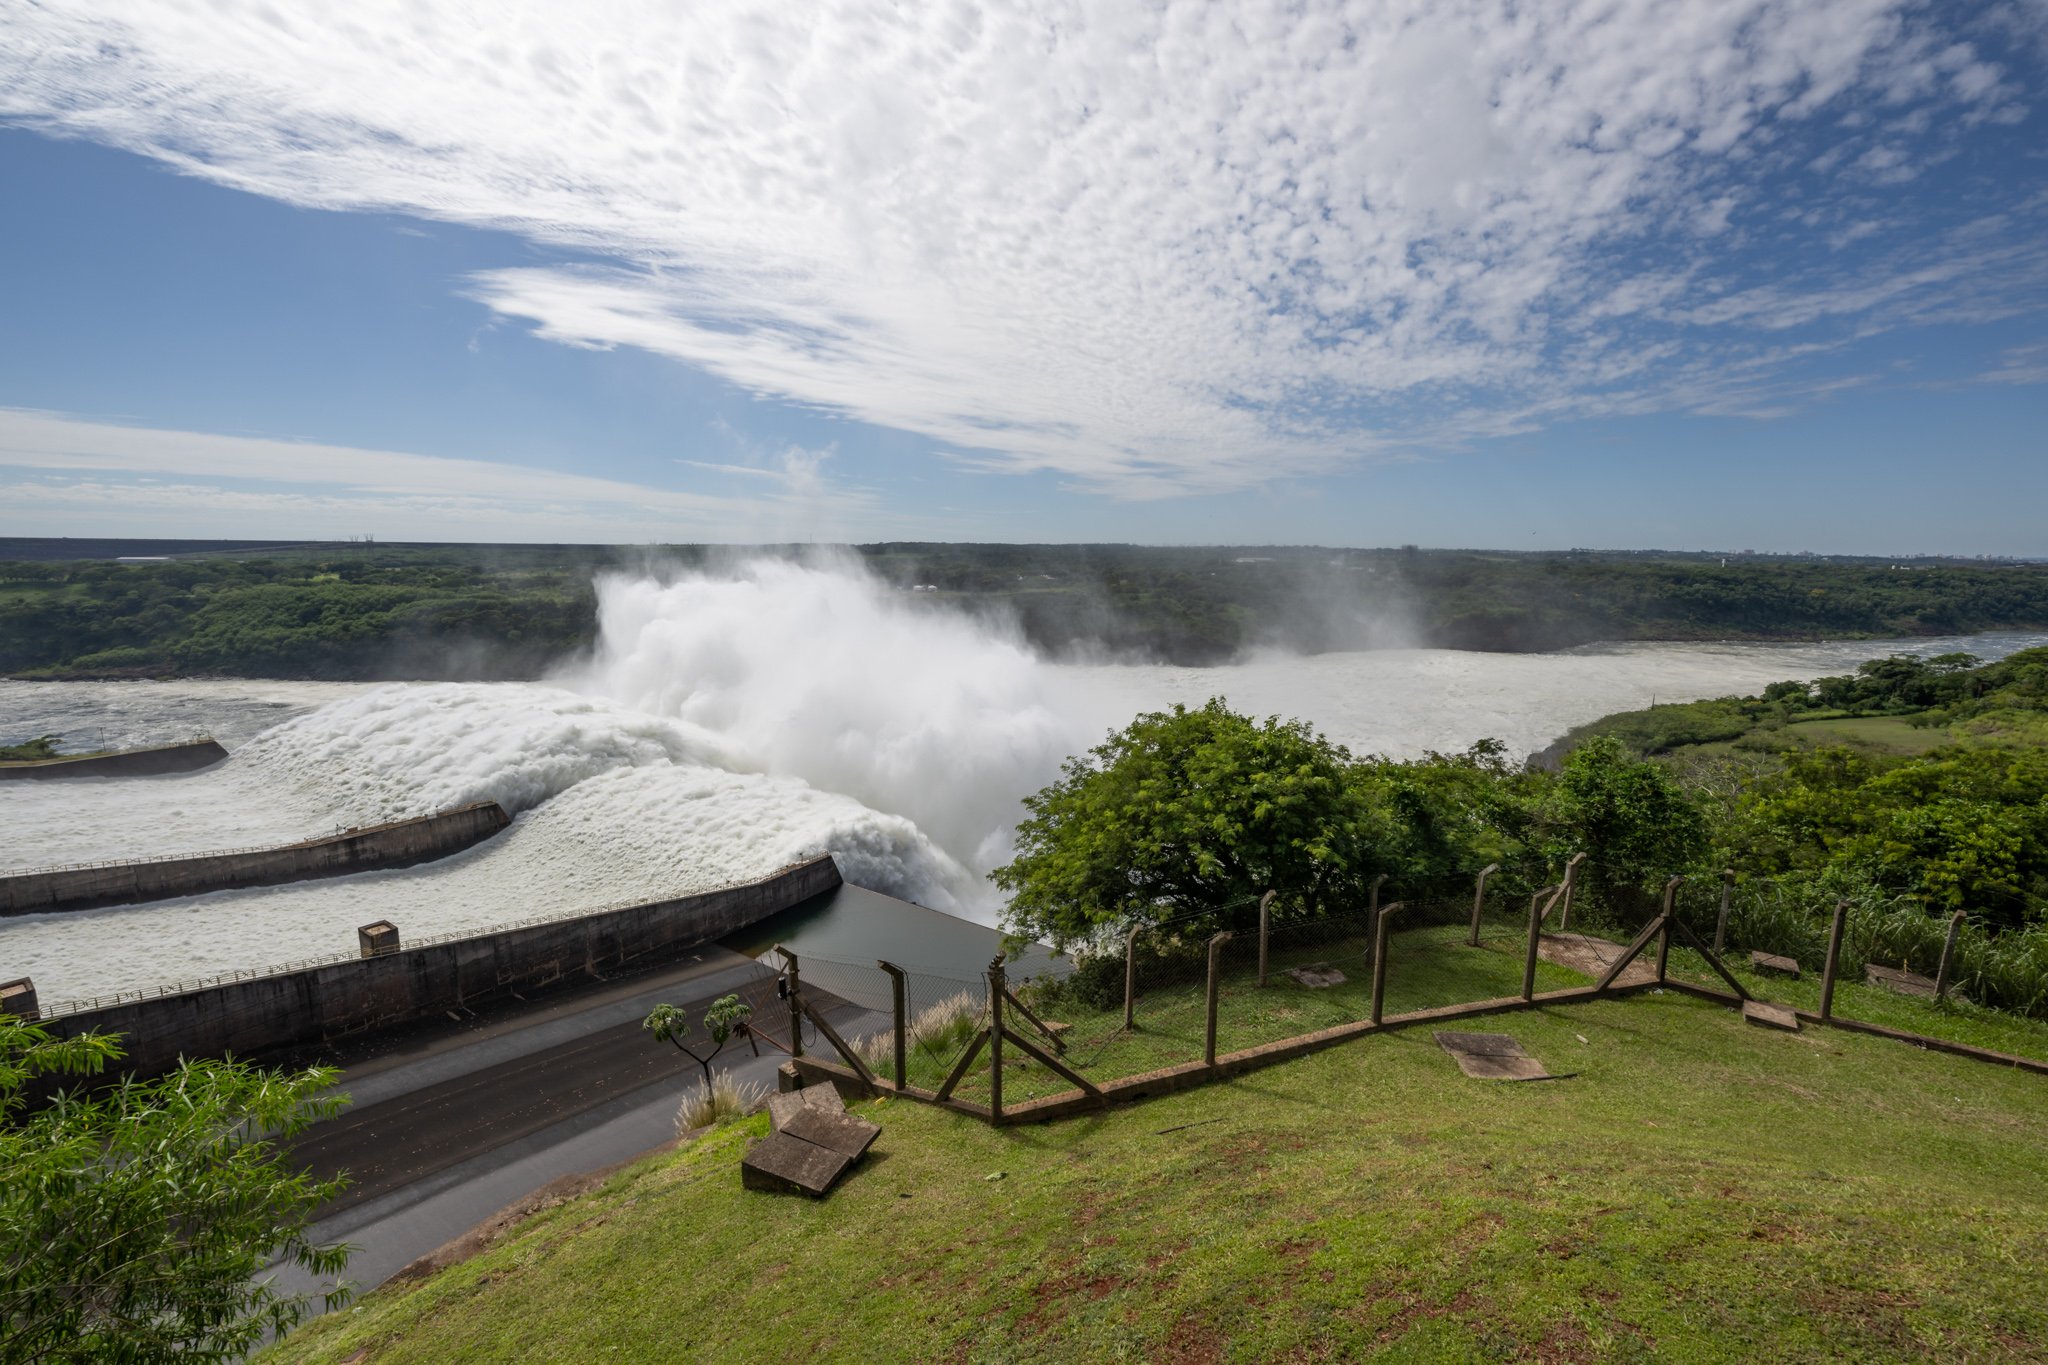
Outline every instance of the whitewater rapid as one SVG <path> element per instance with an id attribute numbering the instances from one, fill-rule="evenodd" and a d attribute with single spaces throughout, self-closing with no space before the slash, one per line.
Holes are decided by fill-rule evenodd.
<path id="1" fill-rule="evenodd" d="M 1518 755 L 1540 748 L 1572 725 L 1649 702 L 1753 691 L 1770 681 L 1844 671 L 1874 653 L 1966 649 L 1989 658 L 2044 640 L 2037 636 L 1791 646 L 1635 645 L 1544 655 L 1488 655 L 1426 649 L 1257 659 L 1219 668 L 1053 665 L 1038 659 L 1006 628 L 917 603 L 844 565 L 760 561 L 666 581 L 620 578 L 600 583 L 600 646 L 545 683 L 356 685 L 258 681 L 101 684 L 0 683 L 0 735 L 61 732 L 73 747 L 120 747 L 213 732 L 234 752 L 227 762 L 196 775 L 0 784 L 0 866 L 15 868 L 278 842 L 490 798 L 515 816 L 509 830 L 457 857 L 403 871 L 0 922 L 0 979 L 32 974 L 44 999 L 70 998 L 350 949 L 356 925 L 389 918 L 406 934 L 441 934 L 691 892 L 759 875 L 829 850 L 850 882 L 991 923 L 1000 908 L 983 874 L 1006 858 L 1023 797 L 1057 776 L 1060 764 L 1142 710 L 1225 695 L 1240 711 L 1302 717 L 1356 752 L 1408 757 L 1497 737 Z"/>

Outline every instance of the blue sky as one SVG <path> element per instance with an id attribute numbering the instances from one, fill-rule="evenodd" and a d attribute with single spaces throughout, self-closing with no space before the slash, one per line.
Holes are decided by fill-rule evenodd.
<path id="1" fill-rule="evenodd" d="M 957 539 L 1737 548 L 2048 555 L 2048 79 L 2048 5 L 1664 3 L 1523 11 L 1485 3 L 1071 6 L 731 8 L 705 18 L 623 1 L 487 26 L 434 4 L 362 5 L 349 22 L 222 0 L 190 8 L 96 2 L 0 15 L 0 534 L 586 541 Z"/>

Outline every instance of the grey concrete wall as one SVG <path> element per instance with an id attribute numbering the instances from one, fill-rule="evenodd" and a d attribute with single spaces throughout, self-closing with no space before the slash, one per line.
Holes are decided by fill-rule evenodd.
<path id="1" fill-rule="evenodd" d="M 485 801 L 427 816 L 266 849 L 147 861 L 133 861 L 34 872 L 0 878 L 0 915 L 55 912 L 162 899 L 240 887 L 270 885 L 378 869 L 400 867 L 439 858 L 473 845 L 505 828 L 511 819 L 497 803 Z"/>
<path id="2" fill-rule="evenodd" d="M 216 740 L 206 740 L 106 754 L 29 762 L 0 764 L 0 781 L 89 776 L 96 777 L 141 776 L 192 771 L 210 766 L 229 757 L 227 752 Z"/>
<path id="3" fill-rule="evenodd" d="M 828 854 L 759 880 L 706 893 L 413 948 L 375 958 L 350 960 L 56 1016 L 45 1022 L 63 1037 L 93 1031 L 125 1034 L 126 1067 L 147 1076 L 173 1067 L 180 1055 L 257 1058 L 374 1030 L 393 1028 L 517 991 L 523 994 L 572 977 L 605 975 L 659 963 L 840 886 L 840 873 Z"/>

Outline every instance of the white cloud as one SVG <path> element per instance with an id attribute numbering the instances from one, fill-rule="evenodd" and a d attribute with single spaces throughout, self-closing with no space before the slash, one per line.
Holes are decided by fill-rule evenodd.
<path id="1" fill-rule="evenodd" d="M 185 526 L 235 526 L 285 538 L 321 538 L 365 531 L 390 539 L 468 540 L 717 541 L 842 538 L 846 522 L 890 524 L 891 516 L 870 493 L 830 486 L 812 462 L 804 479 L 790 477 L 779 492 L 761 496 L 726 497 L 507 464 L 253 437 L 126 426 L 31 410 L 0 408 L 0 468 L 15 471 L 15 482 L 0 487 L 0 534 L 48 534 L 47 517 L 80 518 L 76 525 L 107 526 L 123 518 L 175 513 Z"/>
<path id="2" fill-rule="evenodd" d="M 12 12 L 0 44 L 0 115 L 156 156 L 191 174 L 302 205 L 382 209 L 507 229 L 600 262 L 489 271 L 468 286 L 488 306 L 566 344 L 647 347 L 764 393 L 936 438 L 974 467 L 1045 470 L 1131 497 L 1237 488 L 1424 441 L 1604 410 L 1677 406 L 1732 360 L 1768 387 L 1808 349 L 1775 345 L 1771 332 L 1837 325 L 1822 347 L 1916 316 L 1827 252 L 1841 214 L 1792 241 L 1755 238 L 1787 189 L 1820 204 L 1853 192 L 1891 203 L 1972 130 L 2015 118 L 2020 88 L 1999 61 L 1904 0 L 1543 3 L 1496 0 L 1173 0 L 1154 6 L 1035 0 L 908 7 L 856 0 L 692 6 L 617 0 L 489 11 L 411 0 L 279 8 L 256 0 L 65 0 Z M 1946 241 L 1912 289 L 1949 288 L 1996 252 Z M 2006 296 L 2040 295 L 2048 261 L 2006 250 Z M 1759 262 L 1812 261 L 1799 279 L 1757 281 Z M 2015 221 L 2006 245 L 2039 235 Z"/>

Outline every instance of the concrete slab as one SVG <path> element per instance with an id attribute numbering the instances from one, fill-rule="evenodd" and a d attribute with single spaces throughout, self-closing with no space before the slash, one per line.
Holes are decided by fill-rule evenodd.
<path id="1" fill-rule="evenodd" d="M 742 1162 L 742 1181 L 745 1188 L 778 1193 L 798 1193 L 821 1198 L 853 1162 L 851 1158 L 839 1152 L 805 1141 L 786 1132 L 778 1132 L 751 1144 Z"/>
<path id="2" fill-rule="evenodd" d="M 1343 984 L 1347 978 L 1339 969 L 1325 965 L 1289 968 L 1285 974 L 1302 985 L 1314 989 L 1327 988 Z"/>
<path id="3" fill-rule="evenodd" d="M 1866 984 L 1882 987 L 1904 994 L 1928 998 L 1934 998 L 1935 984 L 1932 979 L 1909 971 L 1885 967 L 1874 963 L 1866 965 Z"/>
<path id="4" fill-rule="evenodd" d="M 1795 1032 L 1801 1031 L 1801 1024 L 1794 1010 L 1790 1008 L 1752 999 L 1744 1003 L 1742 1011 L 1745 1021 L 1753 1025 Z"/>
<path id="5" fill-rule="evenodd" d="M 782 1128 L 781 1132 L 846 1156 L 851 1161 L 856 1161 L 865 1154 L 881 1132 L 879 1125 L 846 1113 L 806 1107 L 798 1110 Z"/>
<path id="6" fill-rule="evenodd" d="M 1787 957 L 1753 950 L 1749 956 L 1751 967 L 1759 973 L 1780 975 L 1797 980 L 1801 975 L 1801 969 L 1797 961 Z"/>
<path id="7" fill-rule="evenodd" d="M 788 1092 L 773 1094 L 769 1100 L 771 1131 L 782 1131 L 793 1117 L 808 1110 L 839 1114 L 845 1114 L 844 1100 L 832 1084 L 818 1084 Z"/>
<path id="8" fill-rule="evenodd" d="M 1548 1079 L 1549 1073 L 1536 1058 L 1525 1056 L 1518 1057 L 1459 1053 L 1453 1054 L 1465 1076 L 1478 1079 L 1519 1080 Z"/>
<path id="9" fill-rule="evenodd" d="M 1526 1056 L 1524 1048 L 1514 1036 L 1500 1033 L 1481 1033 L 1440 1030 L 1433 1032 L 1433 1038 L 1446 1050 L 1481 1055 Z"/>
<path id="10" fill-rule="evenodd" d="M 1519 1041 L 1510 1035 L 1437 1030 L 1431 1035 L 1439 1045 L 1456 1060 L 1464 1075 L 1477 1079 L 1528 1080 L 1547 1079 L 1550 1074 L 1537 1059 L 1527 1055 Z"/>

